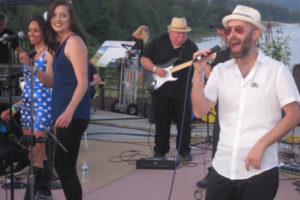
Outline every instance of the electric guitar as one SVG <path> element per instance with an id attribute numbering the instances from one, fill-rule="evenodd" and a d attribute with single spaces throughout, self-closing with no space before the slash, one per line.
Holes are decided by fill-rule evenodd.
<path id="1" fill-rule="evenodd" d="M 166 72 L 166 75 L 163 77 L 161 77 L 149 71 L 146 71 L 145 79 L 146 85 L 150 91 L 151 92 L 153 92 L 158 89 L 165 83 L 169 81 L 175 81 L 179 78 L 174 78 L 172 75 L 172 73 L 178 71 L 187 67 L 191 66 L 191 65 L 193 61 L 191 60 L 173 67 L 174 64 L 177 59 L 178 61 L 178 58 L 174 58 L 162 65 L 157 65 L 158 67 L 165 68 Z"/>

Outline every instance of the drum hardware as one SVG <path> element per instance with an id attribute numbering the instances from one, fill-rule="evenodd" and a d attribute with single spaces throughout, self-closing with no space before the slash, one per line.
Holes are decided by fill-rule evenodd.
<path id="1" fill-rule="evenodd" d="M 12 131 L 13 129 L 12 124 L 14 123 L 9 123 L 9 132 L 7 132 L 9 136 L 9 140 L 8 142 L 10 147 L 10 187 L 11 191 L 10 196 L 11 194 L 11 200 L 14 200 L 14 188 L 15 184 L 14 177 L 14 164 L 13 162 L 14 158 L 13 143 L 18 144 L 13 141 L 13 135 Z M 13 97 L 12 88 L 12 83 L 13 73 L 12 69 L 13 67 L 11 59 L 11 49 L 12 51 L 11 45 L 11 41 L 8 40 L 7 42 L 8 50 L 8 54 L 9 58 L 8 61 L 8 65 L 7 72 L 8 76 L 7 80 L 8 84 L 8 97 L 9 95 L 8 103 L 10 114 L 10 119 L 13 119 L 12 112 L 12 108 L 11 110 L 12 104 L 12 95 Z"/>
<path id="2" fill-rule="evenodd" d="M 9 85 L 11 80 L 11 86 L 13 90 L 13 94 L 11 95 L 20 95 L 21 92 L 18 86 L 18 80 L 21 75 L 22 77 L 22 68 L 20 64 L 13 64 L 9 75 L 8 68 L 8 66 L 3 64 L 0 64 L 0 92 L 1 96 L 9 96 Z"/>

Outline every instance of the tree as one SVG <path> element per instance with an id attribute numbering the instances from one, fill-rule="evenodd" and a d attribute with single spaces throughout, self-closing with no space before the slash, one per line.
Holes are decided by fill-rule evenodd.
<path id="1" fill-rule="evenodd" d="M 280 28 L 276 30 L 275 38 L 270 40 L 269 42 L 268 42 L 261 37 L 259 41 L 259 46 L 264 53 L 269 56 L 275 59 L 276 60 L 283 62 L 283 63 L 288 66 L 291 64 L 289 63 L 290 59 L 291 51 L 289 46 L 288 45 L 290 39 L 289 35 L 288 37 L 283 37 L 283 32 L 281 28 Z"/>

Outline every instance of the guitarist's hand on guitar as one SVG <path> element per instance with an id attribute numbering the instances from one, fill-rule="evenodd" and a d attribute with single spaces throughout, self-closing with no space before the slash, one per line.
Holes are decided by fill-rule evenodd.
<path id="1" fill-rule="evenodd" d="M 159 76 L 162 77 L 164 77 L 166 74 L 167 73 L 166 70 L 160 67 L 157 67 L 154 73 Z"/>
<path id="2" fill-rule="evenodd" d="M 193 61 L 194 67 L 194 73 L 202 73 L 204 71 L 208 64 L 207 64 L 209 60 L 213 55 L 214 54 L 212 54 L 208 56 L 207 56 L 210 51 L 210 49 L 203 49 L 198 51 L 193 54 L 193 58 L 194 62 Z"/>

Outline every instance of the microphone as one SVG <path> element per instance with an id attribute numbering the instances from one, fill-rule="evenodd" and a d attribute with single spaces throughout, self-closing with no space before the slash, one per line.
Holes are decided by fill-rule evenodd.
<path id="1" fill-rule="evenodd" d="M 225 50 L 226 48 L 226 43 L 223 41 L 222 41 L 217 45 L 215 46 L 210 49 L 211 51 L 205 56 L 202 55 L 197 57 L 197 58 L 192 61 L 196 62 L 194 61 L 200 61 L 202 58 L 212 54 L 221 50 Z"/>
<path id="2" fill-rule="evenodd" d="M 25 38 L 25 33 L 22 31 L 21 31 L 17 33 L 12 35 L 4 34 L 2 38 L 0 38 L 0 42 L 5 42 L 11 40 L 17 39 L 21 39 Z"/>
<path id="3" fill-rule="evenodd" d="M 31 49 L 27 51 L 27 55 L 28 55 L 30 59 L 33 59 L 37 53 L 35 50 L 36 49 Z"/>

